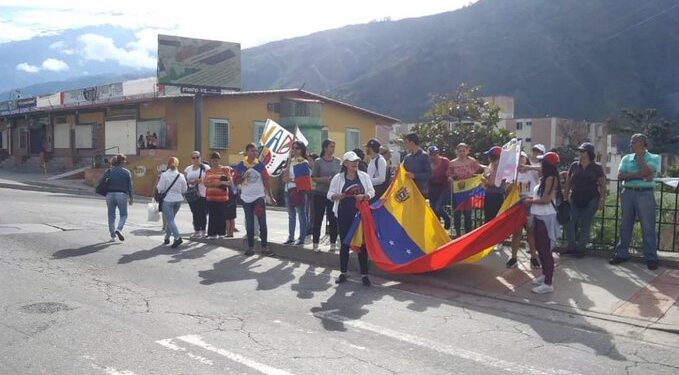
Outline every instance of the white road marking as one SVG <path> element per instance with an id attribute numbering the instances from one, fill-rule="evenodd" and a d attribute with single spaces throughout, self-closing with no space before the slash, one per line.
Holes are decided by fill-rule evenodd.
<path id="1" fill-rule="evenodd" d="M 83 356 L 83 358 L 88 360 L 90 363 L 91 367 L 104 373 L 108 375 L 137 375 L 133 372 L 128 370 L 118 370 L 114 368 L 101 366 L 94 362 L 94 358 L 93 358 L 89 356 Z"/>
<path id="2" fill-rule="evenodd" d="M 166 339 L 162 340 L 159 340 L 155 342 L 171 350 L 185 352 L 189 357 L 207 365 L 214 365 L 213 361 L 201 356 L 194 354 L 183 347 L 177 345 L 170 339 Z"/>
<path id="3" fill-rule="evenodd" d="M 392 330 L 388 328 L 371 324 L 358 320 L 353 320 L 336 314 L 330 311 L 312 313 L 316 317 L 329 320 L 340 323 L 359 329 L 368 331 L 394 339 L 441 353 L 464 359 L 469 360 L 488 366 L 500 369 L 511 373 L 537 375 L 574 375 L 579 374 L 567 370 L 551 369 L 547 368 L 543 369 L 511 362 L 493 357 L 488 355 L 449 345 L 444 344 L 430 340 L 405 333 Z"/>
<path id="4" fill-rule="evenodd" d="M 268 375 L 293 375 L 285 370 L 275 368 L 265 364 L 260 363 L 236 353 L 231 352 L 221 348 L 216 347 L 203 341 L 201 337 L 197 335 L 187 335 L 178 337 L 177 339 L 223 356 L 233 361 L 241 364 Z"/>

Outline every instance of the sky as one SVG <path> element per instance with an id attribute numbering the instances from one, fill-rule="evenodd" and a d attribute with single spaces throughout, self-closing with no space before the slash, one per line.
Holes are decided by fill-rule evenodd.
<path id="1" fill-rule="evenodd" d="M 231 1 L 120 0 L 104 2 L 95 1 L 51 0 L 0 0 L 0 44 L 12 41 L 18 41 L 46 35 L 57 35 L 64 30 L 108 24 L 134 31 L 136 40 L 124 45 L 118 45 L 109 36 L 87 33 L 80 35 L 75 42 L 56 41 L 50 47 L 50 57 L 39 61 L 23 61 L 15 65 L 16 72 L 22 74 L 36 74 L 40 72 L 63 72 L 73 69 L 65 61 L 75 57 L 81 60 L 113 61 L 123 66 L 141 69 L 155 69 L 158 33 L 196 38 L 220 40 L 240 43 L 243 49 L 278 40 L 307 35 L 316 32 L 354 24 L 358 24 L 387 19 L 396 20 L 435 14 L 458 9 L 476 0 L 344 0 L 335 2 L 314 0 L 247 0 L 235 2 Z"/>

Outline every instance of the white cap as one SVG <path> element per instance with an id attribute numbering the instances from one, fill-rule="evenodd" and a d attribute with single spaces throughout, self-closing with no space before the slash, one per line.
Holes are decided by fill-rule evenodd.
<path id="1" fill-rule="evenodd" d="M 343 155 L 343 161 L 351 161 L 351 162 L 355 161 L 360 160 L 360 159 L 355 152 L 351 151 L 347 152 Z"/>
<path id="2" fill-rule="evenodd" d="M 542 154 L 546 153 L 546 147 L 542 144 L 536 144 L 532 146 L 531 149 L 535 149 L 539 150 Z"/>

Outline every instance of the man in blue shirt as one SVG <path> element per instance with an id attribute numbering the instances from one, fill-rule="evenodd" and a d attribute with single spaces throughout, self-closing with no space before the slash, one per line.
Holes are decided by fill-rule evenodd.
<path id="1" fill-rule="evenodd" d="M 406 171 L 406 175 L 413 180 L 420 191 L 425 198 L 428 196 L 428 183 L 432 173 L 431 163 L 428 154 L 423 151 L 420 147 L 420 140 L 417 134 L 413 133 L 410 133 L 405 136 L 405 145 L 408 152 L 403 161 L 403 166 Z"/>
<path id="2" fill-rule="evenodd" d="M 658 269 L 657 244 L 657 239 L 655 227 L 655 215 L 656 207 L 654 179 L 660 171 L 660 156 L 647 151 L 647 137 L 643 134 L 634 134 L 630 140 L 630 146 L 633 152 L 624 156 L 619 167 L 618 179 L 623 181 L 623 192 L 621 193 L 622 213 L 620 232 L 620 240 L 617 245 L 614 257 L 610 259 L 609 263 L 615 265 L 627 261 L 629 257 L 629 245 L 632 237 L 635 220 L 638 216 L 641 226 L 645 260 L 649 269 L 654 270 Z"/>

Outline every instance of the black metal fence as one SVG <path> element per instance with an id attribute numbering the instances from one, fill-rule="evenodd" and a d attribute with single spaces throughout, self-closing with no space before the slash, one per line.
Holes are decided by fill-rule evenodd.
<path id="1" fill-rule="evenodd" d="M 603 210 L 597 210 L 593 221 L 591 233 L 591 240 L 588 248 L 592 250 L 612 253 L 619 239 L 622 216 L 621 203 L 620 199 L 622 190 L 621 180 L 609 180 L 609 190 Z M 679 190 L 658 183 L 655 193 L 656 197 L 656 218 L 655 222 L 657 241 L 657 251 L 679 252 Z M 643 248 L 640 224 L 636 221 L 630 247 L 630 253 L 636 255 L 643 255 Z M 481 226 L 484 222 L 483 209 L 474 209 L 472 213 L 473 228 Z M 563 227 L 560 245 L 565 245 L 566 239 L 566 231 Z M 454 234 L 454 230 L 451 226 L 451 234 Z"/>

